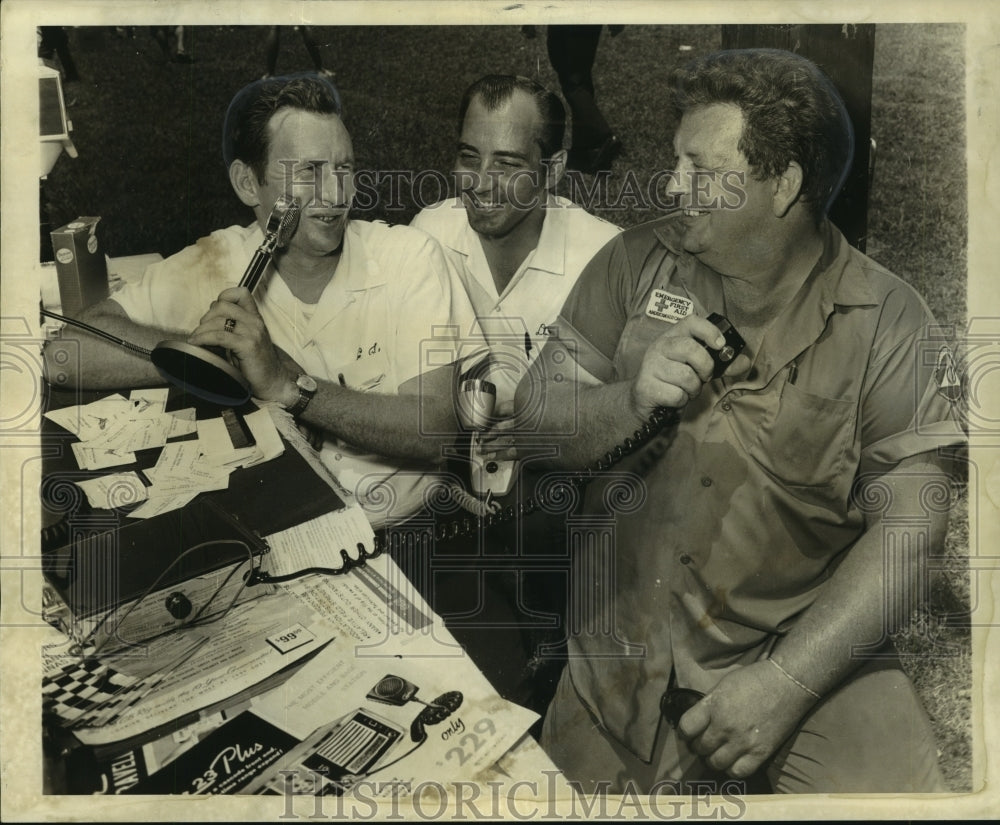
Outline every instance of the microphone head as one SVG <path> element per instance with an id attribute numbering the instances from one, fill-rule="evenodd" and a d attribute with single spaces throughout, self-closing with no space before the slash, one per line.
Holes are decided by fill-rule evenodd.
<path id="1" fill-rule="evenodd" d="M 297 200 L 281 197 L 275 206 L 276 210 L 281 210 L 281 216 L 277 231 L 276 248 L 284 248 L 289 243 L 297 228 L 299 221 L 301 208 Z"/>

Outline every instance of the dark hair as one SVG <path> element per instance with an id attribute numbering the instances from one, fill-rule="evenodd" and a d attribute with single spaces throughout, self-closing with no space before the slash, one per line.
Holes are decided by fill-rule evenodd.
<path id="1" fill-rule="evenodd" d="M 743 112 L 744 126 L 738 147 L 746 157 L 756 178 L 764 179 L 779 176 L 793 160 L 803 169 L 801 197 L 818 223 L 823 218 L 844 182 L 853 154 L 854 142 L 852 126 L 842 100 L 831 81 L 814 63 L 792 52 L 774 49 L 747 49 L 718 52 L 696 60 L 672 72 L 670 80 L 676 106 L 681 113 L 694 107 L 718 103 L 736 104 Z"/>
<path id="2" fill-rule="evenodd" d="M 537 140 L 541 148 L 543 159 L 548 159 L 562 148 L 566 122 L 565 108 L 558 96 L 534 80 L 522 76 L 493 74 L 482 77 L 469 86 L 461 100 L 458 117 L 458 127 L 461 132 L 467 110 L 475 98 L 480 98 L 489 111 L 497 110 L 512 97 L 516 90 L 521 90 L 533 98 L 540 116 L 542 124 Z"/>
<path id="3" fill-rule="evenodd" d="M 227 168 L 238 158 L 253 169 L 262 184 L 265 180 L 269 146 L 268 124 L 275 113 L 284 108 L 293 108 L 311 112 L 341 116 L 342 112 L 341 98 L 333 83 L 318 74 L 302 73 L 292 75 L 260 79 L 246 86 L 237 93 L 228 107 L 223 126 L 223 158 Z"/>

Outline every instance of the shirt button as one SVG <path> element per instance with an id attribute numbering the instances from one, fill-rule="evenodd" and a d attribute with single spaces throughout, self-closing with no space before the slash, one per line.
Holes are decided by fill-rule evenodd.
<path id="1" fill-rule="evenodd" d="M 724 401 L 721 405 L 722 410 L 726 412 L 729 412 L 732 408 L 732 404 L 728 401 Z"/>
<path id="2" fill-rule="evenodd" d="M 681 563 L 687 565 L 692 562 L 692 557 L 688 554 L 685 553 L 680 555 L 679 559 Z"/>
<path id="3" fill-rule="evenodd" d="M 703 476 L 701 480 L 702 486 L 707 487 L 712 486 L 713 482 L 711 478 L 707 476 Z"/>

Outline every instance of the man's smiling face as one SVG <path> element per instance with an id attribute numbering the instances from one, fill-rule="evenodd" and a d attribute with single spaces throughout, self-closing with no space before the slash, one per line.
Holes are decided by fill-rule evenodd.
<path id="1" fill-rule="evenodd" d="M 544 208 L 547 196 L 545 167 L 542 162 L 539 138 L 542 124 L 537 105 L 529 94 L 516 89 L 512 96 L 495 110 L 489 110 L 478 96 L 472 100 L 465 115 L 458 148 L 455 170 L 456 179 L 471 227 L 485 237 L 500 238 L 510 234 L 532 213 Z"/>
<path id="2" fill-rule="evenodd" d="M 339 117 L 290 108 L 275 112 L 268 125 L 270 139 L 265 182 L 258 186 L 258 220 L 266 220 L 275 201 L 281 195 L 297 198 L 303 208 L 298 227 L 288 248 L 312 256 L 325 256 L 341 246 L 354 190 L 354 156 L 350 136 Z"/>
<path id="3" fill-rule="evenodd" d="M 741 264 L 752 259 L 752 250 L 764 238 L 773 216 L 775 181 L 755 179 L 747 159 L 739 147 L 744 125 L 743 114 L 737 106 L 730 104 L 713 104 L 694 108 L 684 114 L 674 138 L 674 147 L 677 158 L 674 192 L 685 212 L 676 221 L 682 233 L 681 244 L 685 250 L 698 256 L 705 264 L 722 273 L 738 272 Z M 743 198 L 733 198 L 733 181 L 740 181 Z"/>

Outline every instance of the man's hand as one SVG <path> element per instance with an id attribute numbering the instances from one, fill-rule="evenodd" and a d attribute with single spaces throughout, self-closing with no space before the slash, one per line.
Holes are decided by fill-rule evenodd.
<path id="1" fill-rule="evenodd" d="M 490 429 L 480 433 L 480 455 L 484 460 L 511 461 L 519 460 L 524 457 L 517 442 L 516 420 L 512 418 L 500 418 Z M 529 449 L 528 455 L 532 454 Z"/>
<path id="2" fill-rule="evenodd" d="M 769 662 L 764 660 L 733 671 L 682 717 L 677 730 L 694 752 L 702 756 L 710 767 L 738 778 L 746 778 L 755 772 L 784 742 L 816 701 L 814 697 L 791 681 Z"/>
<path id="3" fill-rule="evenodd" d="M 255 303 L 247 288 L 233 287 L 223 291 L 211 306 L 189 338 L 189 343 L 199 345 L 217 345 L 231 351 L 234 361 L 250 384 L 253 396 L 266 401 L 277 401 L 288 406 L 296 400 L 295 374 L 290 373 L 289 363 L 294 364 L 286 355 L 283 359 L 272 342 Z"/>
<path id="4" fill-rule="evenodd" d="M 640 418 L 646 418 L 658 407 L 681 408 L 698 395 L 705 383 L 711 379 L 714 366 L 713 360 L 705 346 L 718 349 L 725 345 L 724 337 L 717 327 L 705 318 L 691 315 L 671 327 L 648 347 L 637 375 L 633 381 L 631 394 L 633 409 Z M 741 365 L 734 361 L 734 373 Z M 744 366 L 750 362 L 744 358 Z"/>

